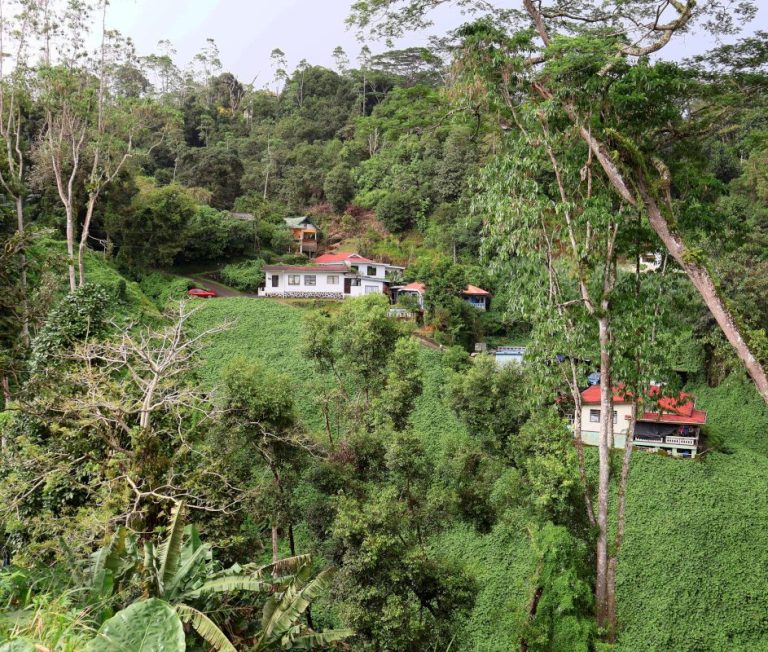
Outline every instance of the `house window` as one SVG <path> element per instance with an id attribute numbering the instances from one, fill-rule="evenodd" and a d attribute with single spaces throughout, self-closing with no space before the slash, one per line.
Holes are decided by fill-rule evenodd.
<path id="1" fill-rule="evenodd" d="M 617 411 L 614 411 L 613 414 L 613 423 L 616 424 L 617 422 Z"/>
<path id="2" fill-rule="evenodd" d="M 304 284 L 307 286 L 315 286 L 316 284 L 316 275 L 305 275 L 304 278 Z"/>
<path id="3" fill-rule="evenodd" d="M 288 276 L 288 285 L 300 285 L 300 275 L 296 275 L 292 274 Z"/>
<path id="4" fill-rule="evenodd" d="M 600 410 L 598 409 L 590 409 L 589 416 L 589 421 L 593 423 L 599 423 L 600 421 Z"/>
<path id="5" fill-rule="evenodd" d="M 353 273 L 358 273 L 359 269 L 357 265 L 351 265 L 350 267 L 350 271 Z"/>
<path id="6" fill-rule="evenodd" d="M 365 288 L 365 294 L 371 294 L 379 292 L 379 290 L 378 286 L 374 285 L 366 285 Z"/>
<path id="7" fill-rule="evenodd" d="M 340 278 L 336 275 L 328 275 L 327 278 L 327 284 L 331 285 L 335 285 L 338 284 L 338 278 Z"/>
<path id="8" fill-rule="evenodd" d="M 350 281 L 350 285 L 353 286 L 360 286 L 361 284 L 361 279 L 359 278 L 351 278 Z"/>
<path id="9" fill-rule="evenodd" d="M 272 287 L 278 287 L 279 285 L 279 275 L 272 275 L 271 278 L 271 283 Z"/>
<path id="10" fill-rule="evenodd" d="M 368 266 L 367 269 L 367 275 L 370 276 L 376 276 L 377 274 L 377 268 L 373 266 Z"/>

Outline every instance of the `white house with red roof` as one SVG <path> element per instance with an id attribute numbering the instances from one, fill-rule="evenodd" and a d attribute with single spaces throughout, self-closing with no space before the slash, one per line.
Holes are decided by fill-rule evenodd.
<path id="1" fill-rule="evenodd" d="M 662 388 L 653 384 L 649 389 L 648 396 L 640 407 L 633 434 L 633 445 L 652 451 L 666 451 L 673 455 L 687 457 L 695 457 L 700 445 L 701 426 L 707 422 L 706 412 L 696 408 L 693 397 L 685 392 L 673 397 L 661 396 Z M 581 426 L 582 438 L 585 444 L 597 446 L 599 442 L 599 432 L 601 416 L 600 397 L 600 385 L 593 385 L 582 392 Z M 631 397 L 620 389 L 614 391 L 614 444 L 616 448 L 625 448 L 631 416 Z"/>
<path id="2" fill-rule="evenodd" d="M 401 273 L 404 268 L 368 259 L 356 253 L 334 253 L 320 255 L 313 260 L 311 265 L 265 265 L 263 269 L 265 276 L 265 288 L 259 292 L 260 296 L 279 297 L 342 299 L 366 294 L 389 293 L 392 276 Z"/>

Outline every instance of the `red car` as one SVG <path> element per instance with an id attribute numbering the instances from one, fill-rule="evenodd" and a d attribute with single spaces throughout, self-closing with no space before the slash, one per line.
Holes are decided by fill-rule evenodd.
<path id="1" fill-rule="evenodd" d="M 203 289 L 199 288 L 193 288 L 188 291 L 188 296 L 192 297 L 207 298 L 213 298 L 218 296 L 216 292 L 212 290 Z"/>

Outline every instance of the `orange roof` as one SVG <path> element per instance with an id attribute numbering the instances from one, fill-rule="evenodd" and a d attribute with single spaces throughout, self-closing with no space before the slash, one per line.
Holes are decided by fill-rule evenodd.
<path id="1" fill-rule="evenodd" d="M 344 252 L 346 253 L 329 253 L 323 254 L 315 258 L 314 261 L 319 264 L 323 264 L 343 262 L 362 263 L 374 263 L 376 262 L 363 257 L 356 253 Z"/>
<path id="2" fill-rule="evenodd" d="M 681 392 L 677 397 L 662 397 L 656 403 L 662 412 L 643 412 L 637 420 L 646 421 L 657 421 L 677 423 L 697 423 L 702 424 L 706 422 L 706 411 L 695 409 L 693 398 L 689 393 Z M 593 385 L 582 392 L 582 400 L 584 404 L 600 404 L 600 385 Z M 623 385 L 619 385 L 614 391 L 613 399 L 615 403 L 624 404 L 629 403 L 631 399 L 629 393 L 624 391 Z M 657 385 L 652 385 L 649 390 L 649 396 L 653 397 L 659 394 L 661 388 Z"/>
<path id="3" fill-rule="evenodd" d="M 462 295 L 490 296 L 490 293 L 487 291 L 474 285 L 468 284 L 464 290 L 462 291 Z"/>
<path id="4" fill-rule="evenodd" d="M 399 291 L 415 291 L 424 294 L 426 290 L 426 285 L 420 282 L 412 282 L 402 287 Z"/>

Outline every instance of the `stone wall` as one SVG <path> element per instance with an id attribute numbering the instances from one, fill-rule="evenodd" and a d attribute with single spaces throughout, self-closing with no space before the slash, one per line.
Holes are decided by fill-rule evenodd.
<path id="1" fill-rule="evenodd" d="M 305 291 L 289 292 L 264 290 L 260 294 L 260 296 L 268 297 L 289 298 L 314 299 L 326 299 L 343 300 L 345 295 L 341 292 L 311 292 Z"/>

